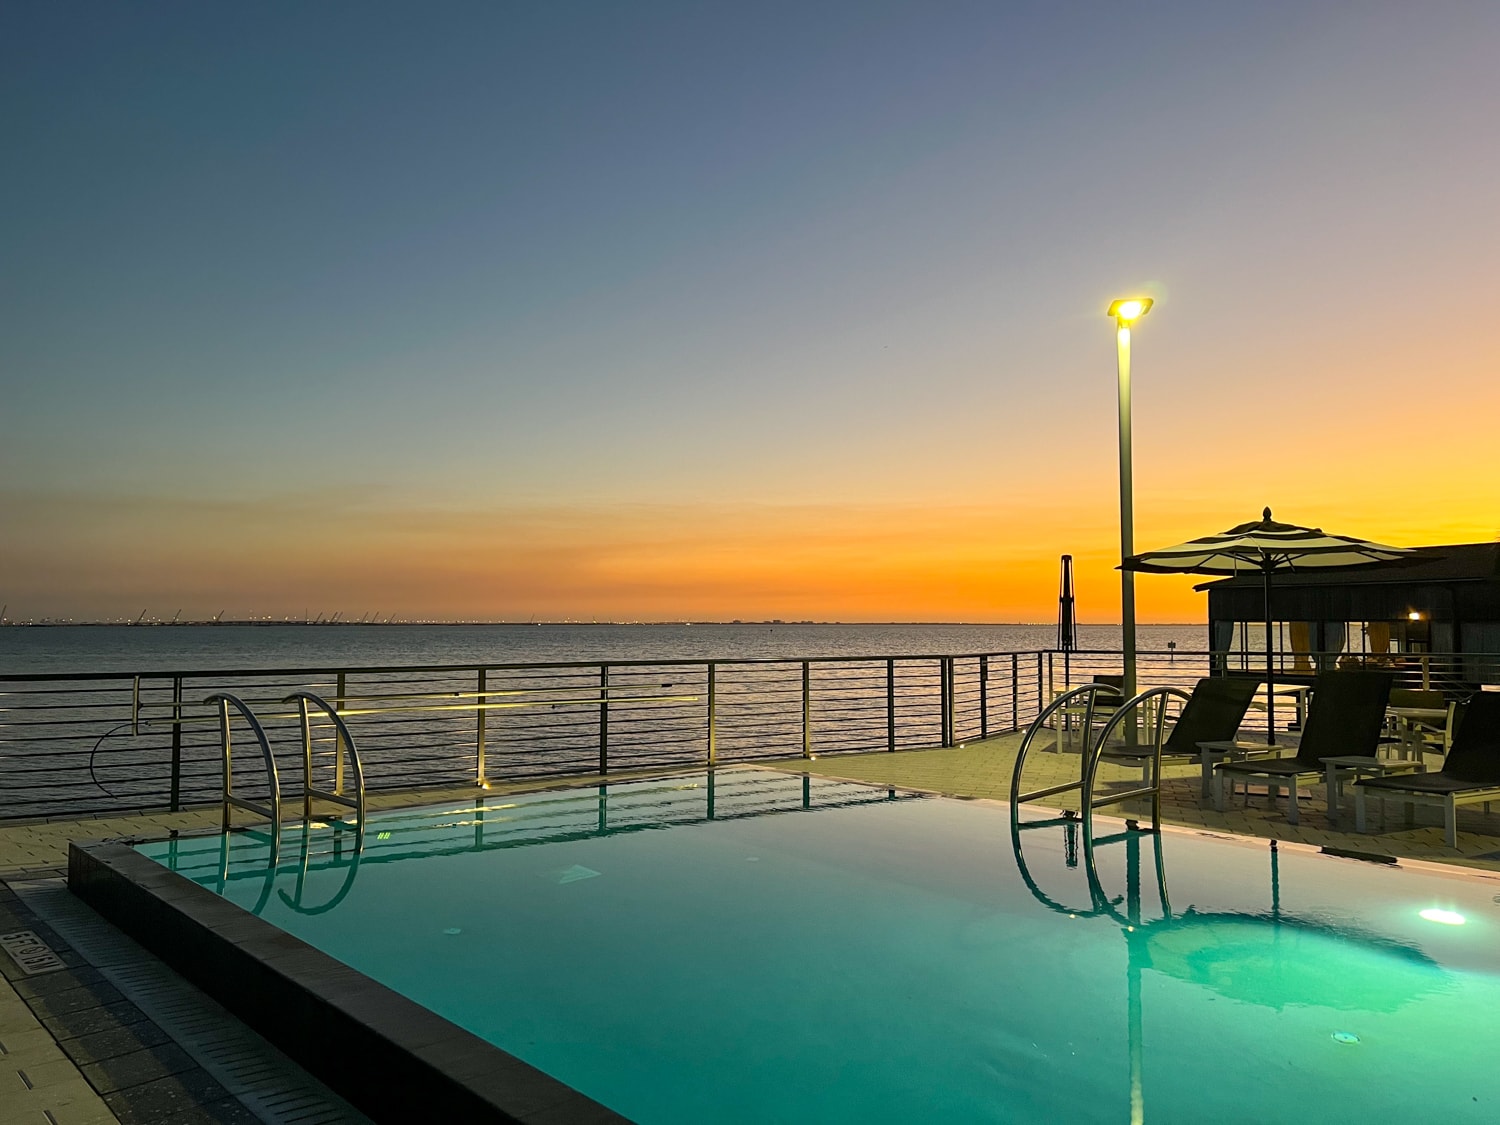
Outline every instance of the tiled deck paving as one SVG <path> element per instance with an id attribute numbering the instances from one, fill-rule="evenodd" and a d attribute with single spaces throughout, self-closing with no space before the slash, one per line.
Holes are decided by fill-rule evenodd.
<path id="1" fill-rule="evenodd" d="M 0 1122 L 6 1125 L 228 1125 L 256 1125 L 258 1119 L 77 953 L 47 924 L 28 910 L 11 888 L 0 886 L 0 932 L 31 931 L 52 949 L 64 963 L 63 968 L 28 977 L 9 957 L 0 955 Z"/>
<path id="2" fill-rule="evenodd" d="M 69 1125 L 189 1125 L 200 1122 L 254 1122 L 254 1118 L 151 1024 L 27 910 L 8 887 L 0 887 L 0 932 L 34 929 L 69 962 L 65 971 L 27 979 L 4 954 L 0 959 L 0 1076 L 0 1122 Z M 1234 800 L 1222 815 L 1201 798 L 1198 766 L 1169 766 L 1163 790 L 1163 818 L 1174 824 L 1366 853 L 1500 870 L 1500 813 L 1459 810 L 1460 849 L 1445 847 L 1441 826 L 1423 821 L 1415 828 L 1401 828 L 1393 805 L 1392 831 L 1361 835 L 1328 824 L 1321 786 L 1302 802 L 1300 826 L 1288 825 L 1282 808 L 1269 809 L 1264 797 Z M 839 755 L 810 761 L 796 758 L 757 765 L 970 798 L 1008 799 L 1018 733 L 951 748 Z M 59 875 L 66 867 L 68 841 L 198 831 L 218 827 L 219 809 L 0 825 L 0 881 Z M 1024 788 L 1040 788 L 1077 778 L 1078 753 L 1055 753 L 1040 743 L 1030 757 Z M 474 799 L 474 788 L 371 793 L 371 809 Z M 600 781 L 592 777 L 543 779 L 523 785 L 494 785 L 492 796 Z M 1140 772 L 1105 765 L 1100 780 L 1122 787 L 1139 785 Z M 682 771 L 678 768 L 610 776 L 612 782 Z M 1146 811 L 1141 805 L 1106 807 L 1103 814 L 1132 815 Z M 1054 807 L 1077 807 L 1066 795 L 1041 802 Z"/>

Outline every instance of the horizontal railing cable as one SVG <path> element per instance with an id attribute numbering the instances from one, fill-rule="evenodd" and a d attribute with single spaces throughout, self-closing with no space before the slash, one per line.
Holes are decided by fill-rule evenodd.
<path id="1" fill-rule="evenodd" d="M 287 769 L 301 759 L 299 718 L 282 700 L 292 691 L 311 690 L 325 698 L 357 735 L 370 790 L 489 783 L 660 766 L 684 766 L 957 745 L 1022 729 L 1059 694 L 1123 667 L 1118 651 L 1031 651 L 688 661 L 649 660 L 115 672 L 0 675 L 0 819 L 91 815 L 214 804 L 221 779 L 217 715 L 201 701 L 214 692 L 231 691 L 256 711 L 275 755 Z M 1356 664 L 1390 669 L 1401 687 L 1434 689 L 1459 702 L 1484 684 L 1500 682 L 1500 656 L 1480 653 L 1287 653 L 1276 654 L 1276 683 L 1290 692 L 1321 669 Z M 1180 651 L 1138 653 L 1138 684 L 1189 690 L 1199 677 L 1214 674 L 1263 676 L 1263 669 L 1240 654 Z M 332 767 L 338 747 L 325 730 L 315 736 L 313 753 Z M 1251 710 L 1246 728 L 1264 730 L 1265 710 Z M 1277 704 L 1277 718 L 1295 722 L 1296 708 Z"/>

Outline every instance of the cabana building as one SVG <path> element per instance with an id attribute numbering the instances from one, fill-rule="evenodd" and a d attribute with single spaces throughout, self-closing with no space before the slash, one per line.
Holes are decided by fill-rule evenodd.
<path id="1" fill-rule="evenodd" d="M 1399 561 L 1352 568 L 1277 571 L 1272 584 L 1271 609 L 1276 645 L 1287 673 L 1308 673 L 1359 658 L 1429 673 L 1454 688 L 1500 683 L 1500 542 L 1416 547 L 1414 556 Z M 1194 587 L 1208 592 L 1209 640 L 1217 667 L 1252 669 L 1263 661 L 1266 612 L 1263 578 L 1258 570 Z"/>

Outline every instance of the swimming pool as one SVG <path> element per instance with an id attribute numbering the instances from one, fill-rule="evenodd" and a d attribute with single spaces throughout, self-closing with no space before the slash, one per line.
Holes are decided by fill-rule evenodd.
<path id="1" fill-rule="evenodd" d="M 348 830 L 285 831 L 275 866 L 267 839 L 249 833 L 138 843 L 136 851 L 157 865 L 225 899 L 623 1116 L 639 1122 L 1039 1122 L 1494 1121 L 1500 1112 L 1500 880 L 1472 874 L 1409 870 L 1194 832 L 1114 833 L 1086 848 L 1075 826 L 1052 824 L 1014 832 L 1007 805 L 944 799 L 751 768 L 373 815 L 358 850 Z"/>

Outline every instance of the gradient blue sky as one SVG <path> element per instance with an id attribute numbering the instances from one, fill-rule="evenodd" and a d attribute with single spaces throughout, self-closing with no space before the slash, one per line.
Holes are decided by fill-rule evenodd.
<path id="1" fill-rule="evenodd" d="M 1111 296 L 1144 290 L 1161 302 L 1137 334 L 1137 543 L 1157 546 L 1252 518 L 1269 502 L 1281 517 L 1403 544 L 1493 538 L 1500 522 L 1492 437 L 1500 408 L 1495 318 L 1500 256 L 1500 5 L 1492 3 L 1032 4 L 23 4 L 0 15 L 0 79 L 7 172 L 0 180 L 0 375 L 4 384 L 2 600 L 12 614 L 300 613 L 305 604 L 399 604 L 410 617 L 755 617 L 1045 619 L 1053 612 L 1057 553 L 1078 555 L 1085 620 L 1116 620 L 1113 336 L 1101 311 Z M 1193 621 L 1202 603 L 1171 579 L 1142 582 L 1146 616 Z"/>

